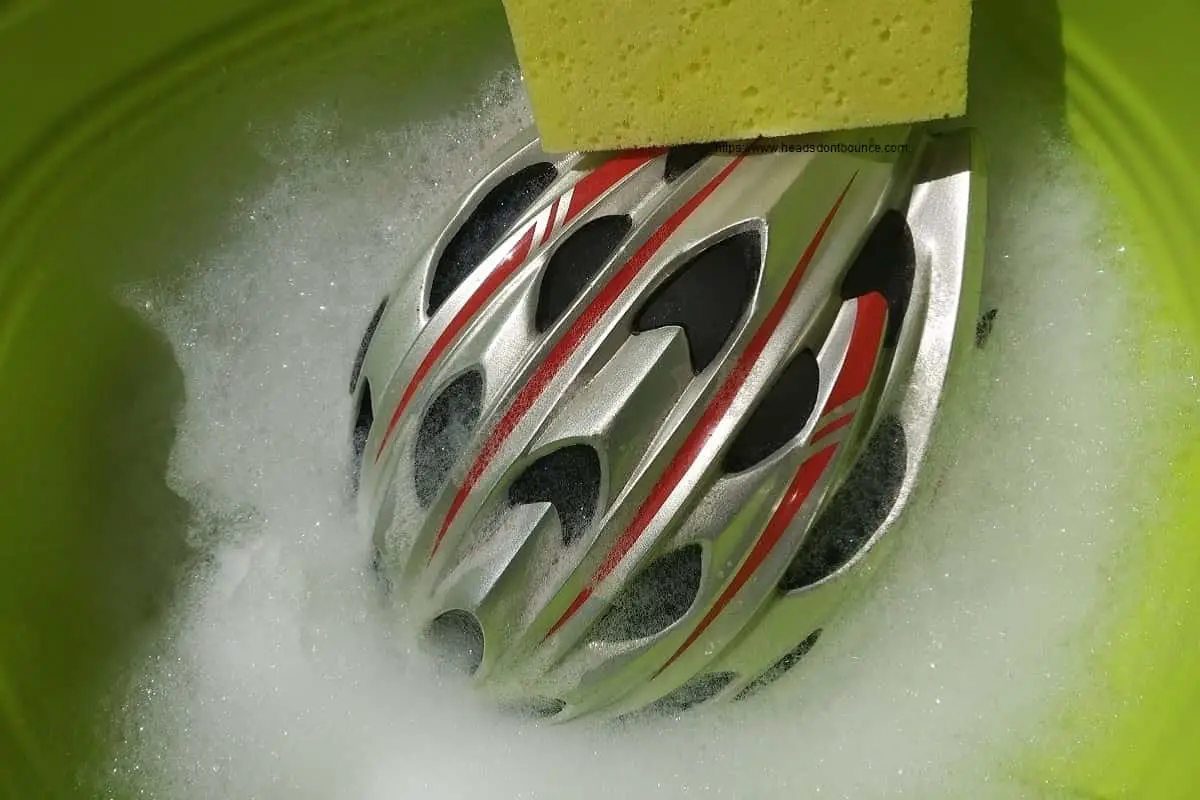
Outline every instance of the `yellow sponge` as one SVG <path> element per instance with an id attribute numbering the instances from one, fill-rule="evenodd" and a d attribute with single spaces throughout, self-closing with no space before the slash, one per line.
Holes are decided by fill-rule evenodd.
<path id="1" fill-rule="evenodd" d="M 543 147 L 552 151 L 607 149 L 748 138 L 884 125 L 965 114 L 971 0 L 503 0 Z"/>

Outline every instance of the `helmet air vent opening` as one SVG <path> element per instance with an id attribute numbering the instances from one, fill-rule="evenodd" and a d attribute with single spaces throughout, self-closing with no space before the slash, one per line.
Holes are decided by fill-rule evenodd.
<path id="1" fill-rule="evenodd" d="M 661 556 L 627 582 L 605 613 L 596 623 L 591 633 L 591 640 L 602 642 L 621 642 L 639 639 L 660 633 L 683 618 L 692 606 L 700 590 L 703 562 L 702 547 L 698 544 L 690 544 Z"/>
<path id="2" fill-rule="evenodd" d="M 883 344 L 887 348 L 895 345 L 912 290 L 915 272 L 915 249 L 911 230 L 904 215 L 897 210 L 889 209 L 878 220 L 843 281 L 841 289 L 842 300 L 847 300 L 875 292 L 882 294 L 888 300 L 888 322 Z"/>
<path id="3" fill-rule="evenodd" d="M 888 416 L 881 421 L 845 481 L 819 516 L 795 557 L 786 570 L 779 585 L 784 592 L 806 588 L 822 581 L 851 561 L 873 536 L 890 512 L 902 488 L 907 462 L 907 443 L 903 426 L 895 416 Z"/>
<path id="4" fill-rule="evenodd" d="M 541 334 L 550 328 L 584 292 L 589 284 L 608 261 L 632 228 L 632 218 L 627 215 L 606 215 L 595 218 L 583 225 L 558 246 L 546 266 L 541 279 L 535 315 L 535 329 Z"/>
<path id="5" fill-rule="evenodd" d="M 547 719 L 557 716 L 566 708 L 566 702 L 559 698 L 541 697 L 537 697 L 506 706 L 505 710 L 518 716 L 522 717 L 540 719 Z"/>
<path id="6" fill-rule="evenodd" d="M 694 374 L 702 372 L 726 346 L 747 309 L 758 279 L 762 257 L 762 245 L 759 231 L 747 230 L 727 237 L 705 248 L 680 267 L 660 286 L 654 290 L 634 317 L 633 332 L 637 333 L 668 326 L 682 326 L 687 340 Z"/>
<path id="7" fill-rule="evenodd" d="M 795 355 L 779 374 L 740 428 L 724 456 L 724 469 L 728 472 L 741 472 L 761 462 L 800 433 L 807 423 L 816 405 L 820 381 L 820 373 L 817 358 L 811 350 L 805 348 Z"/>
<path id="8" fill-rule="evenodd" d="M 648 705 L 645 709 L 646 714 L 675 716 L 688 710 L 717 696 L 736 679 L 737 674 L 730 671 L 724 671 L 703 674 L 691 679 L 663 697 Z"/>
<path id="9" fill-rule="evenodd" d="M 686 173 L 702 160 L 716 151 L 717 145 L 709 143 L 696 143 L 675 146 L 670 148 L 665 161 L 663 178 L 666 183 L 671 183 Z"/>
<path id="10" fill-rule="evenodd" d="M 471 434 L 477 423 L 482 409 L 483 376 L 477 369 L 461 375 L 443 388 L 427 409 L 420 423 L 414 447 L 413 479 L 415 492 L 419 503 L 424 507 L 431 505 L 468 442 Z"/>
<path id="11" fill-rule="evenodd" d="M 542 456 L 527 467 L 511 484 L 508 491 L 509 502 L 514 505 L 547 502 L 554 507 L 558 516 L 562 533 L 562 545 L 567 547 L 576 542 L 594 518 L 599 499 L 601 484 L 601 464 L 595 448 L 585 444 L 575 444 L 561 448 Z"/>
<path id="12" fill-rule="evenodd" d="M 800 662 L 812 649 L 818 641 L 822 633 L 822 629 L 817 629 L 794 648 L 783 656 L 745 687 L 734 697 L 734 701 L 741 701 L 755 694 L 780 678 Z"/>
<path id="13" fill-rule="evenodd" d="M 539 162 L 525 167 L 504 179 L 488 192 L 460 225 L 441 253 L 430 276 L 426 312 L 428 316 L 434 314 L 458 286 L 462 284 L 517 220 L 558 177 L 558 171 L 550 162 Z"/>
<path id="14" fill-rule="evenodd" d="M 466 611 L 456 609 L 444 613 L 435 618 L 427 627 L 425 637 L 430 649 L 439 660 L 468 675 L 473 675 L 482 663 L 484 651 L 484 635 L 480 624 L 474 615 Z"/>
<path id="15" fill-rule="evenodd" d="M 353 429 L 351 443 L 352 450 L 350 474 L 352 489 L 354 493 L 358 491 L 362 465 L 367 441 L 374 421 L 372 392 L 369 380 L 364 378 Z"/>
<path id="16" fill-rule="evenodd" d="M 352 367 L 349 386 L 349 390 L 352 395 L 356 390 L 367 351 L 386 308 L 388 304 L 388 298 L 385 296 L 376 309 L 369 321 L 359 345 Z"/>

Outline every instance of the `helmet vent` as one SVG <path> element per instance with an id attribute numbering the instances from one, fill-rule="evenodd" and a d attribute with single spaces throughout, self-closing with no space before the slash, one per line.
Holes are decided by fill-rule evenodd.
<path id="1" fill-rule="evenodd" d="M 698 143 L 681 145 L 670 148 L 665 162 L 663 179 L 668 183 L 673 182 L 691 169 L 702 160 L 716 151 L 716 145 L 709 143 Z"/>
<path id="2" fill-rule="evenodd" d="M 688 342 L 693 372 L 698 375 L 712 362 L 727 343 L 745 312 L 757 281 L 761 262 L 761 241 L 758 231 L 743 231 L 710 246 L 689 260 L 652 293 L 635 317 L 633 327 L 634 334 L 670 325 L 683 327 Z"/>
<path id="3" fill-rule="evenodd" d="M 367 326 L 362 338 L 353 363 L 350 380 L 349 390 L 352 395 L 357 387 L 363 364 L 368 348 L 388 303 L 386 295 L 376 309 Z"/>
<path id="4" fill-rule="evenodd" d="M 430 623 L 426 631 L 426 640 L 435 656 L 451 666 L 469 675 L 473 675 L 482 663 L 484 648 L 484 634 L 478 621 L 471 613 L 461 610 L 453 610 L 441 614 Z"/>
<path id="5" fill-rule="evenodd" d="M 444 388 L 428 407 L 419 427 L 414 450 L 414 486 L 418 501 L 423 506 L 429 506 L 443 486 L 450 471 L 468 442 L 470 432 L 474 429 L 480 415 L 483 387 L 483 375 L 474 369 L 458 377 Z"/>
<path id="6" fill-rule="evenodd" d="M 693 604 L 700 588 L 702 572 L 702 547 L 698 544 L 690 544 L 662 556 L 635 576 L 624 586 L 604 615 L 596 623 L 591 637 L 594 641 L 615 642 L 634 640 L 660 633 L 683 618 Z"/>
<path id="7" fill-rule="evenodd" d="M 798 645 L 786 654 L 745 687 L 734 697 L 734 701 L 741 701 L 756 693 L 780 678 L 802 660 L 815 645 L 821 636 L 822 630 L 818 629 L 811 634 Z"/>
<path id="8" fill-rule="evenodd" d="M 695 706 L 714 698 L 733 682 L 737 676 L 734 672 L 724 671 L 700 675 L 683 684 L 670 693 L 648 705 L 645 709 L 646 714 L 658 714 L 673 716 L 680 714 Z"/>
<path id="9" fill-rule="evenodd" d="M 895 345 L 911 293 L 915 271 L 915 250 L 911 231 L 904 214 L 891 208 L 880 217 L 844 279 L 841 288 L 842 299 L 847 300 L 875 292 L 882 294 L 889 301 L 888 323 L 883 346 L 890 347 Z"/>
<path id="10" fill-rule="evenodd" d="M 392 579 L 385 565 L 385 558 L 381 549 L 377 546 L 373 548 L 373 555 L 369 565 L 371 574 L 385 599 L 393 594 L 395 587 Z"/>
<path id="11" fill-rule="evenodd" d="M 760 400 L 737 434 L 725 455 L 724 469 L 729 472 L 740 472 L 758 464 L 800 433 L 809 419 L 816 405 L 820 375 L 817 359 L 811 350 L 805 349 L 794 356 Z"/>
<path id="12" fill-rule="evenodd" d="M 605 265 L 632 228 L 632 219 L 627 215 L 605 215 L 589 221 L 560 244 L 549 260 L 541 279 L 535 315 L 535 325 L 538 332 L 545 332 L 563 315 Z"/>
<path id="13" fill-rule="evenodd" d="M 907 444 L 903 427 L 896 417 L 887 417 L 882 420 L 846 479 L 817 520 L 780 582 L 782 591 L 792 591 L 813 585 L 827 578 L 850 561 L 871 538 L 890 512 L 902 486 L 907 462 Z"/>
<path id="14" fill-rule="evenodd" d="M 550 162 L 539 162 L 528 166 L 507 177 L 489 191 L 461 224 L 442 252 L 435 265 L 430 279 L 429 294 L 426 312 L 429 316 L 437 311 L 450 295 L 470 274 L 499 242 L 509 229 L 558 176 L 557 169 Z"/>
<path id="15" fill-rule="evenodd" d="M 555 698 L 538 697 L 530 699 L 524 702 L 508 706 L 507 710 L 519 716 L 530 718 L 537 718 L 546 719 L 554 717 L 561 713 L 566 707 L 565 701 Z"/>
<path id="16" fill-rule="evenodd" d="M 528 466 L 510 485 L 508 493 L 509 502 L 514 505 L 546 502 L 554 506 L 559 518 L 564 548 L 573 544 L 586 529 L 595 514 L 600 492 L 601 468 L 599 457 L 595 449 L 589 445 L 577 444 L 559 449 L 541 457 Z"/>
<path id="17" fill-rule="evenodd" d="M 357 493 L 366 444 L 373 422 L 373 411 L 372 392 L 369 380 L 364 378 L 353 430 L 351 443 L 352 449 L 350 475 L 352 490 Z"/>

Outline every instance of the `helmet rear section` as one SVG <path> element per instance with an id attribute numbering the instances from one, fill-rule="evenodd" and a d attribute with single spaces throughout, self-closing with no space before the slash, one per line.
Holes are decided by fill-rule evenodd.
<path id="1" fill-rule="evenodd" d="M 430 644 L 456 660 L 500 703 L 557 719 L 683 709 L 709 699 L 746 697 L 785 673 L 818 643 L 824 627 L 878 561 L 918 484 L 949 374 L 975 333 L 983 214 L 980 157 L 970 132 L 881 131 L 888 144 L 868 152 L 823 146 L 819 138 L 599 154 L 547 155 L 532 132 L 520 137 L 440 224 L 437 235 L 374 313 L 351 371 L 353 481 L 389 598 L 419 622 Z"/>

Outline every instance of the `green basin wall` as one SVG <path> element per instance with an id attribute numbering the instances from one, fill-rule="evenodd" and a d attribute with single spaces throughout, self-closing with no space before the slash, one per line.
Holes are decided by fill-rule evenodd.
<path id="1" fill-rule="evenodd" d="M 100 756 L 113 685 L 136 642 L 161 618 L 188 555 L 181 535 L 189 511 L 163 482 L 183 380 L 164 341 L 114 301 L 114 286 L 178 272 L 216 240 L 231 199 L 270 173 L 255 140 L 290 111 L 322 104 L 338 111 L 346 137 L 436 112 L 512 57 L 499 0 L 426 3 L 407 0 L 163 3 L 117 0 L 104 3 L 0 0 L 0 795 L 16 798 L 93 796 L 75 780 L 79 767 Z M 1004 48 L 1014 72 L 1057 95 L 1063 122 L 1077 146 L 1099 163 L 1147 258 L 1144 282 L 1156 288 L 1158 322 L 1175 326 L 1191 345 L 1200 339 L 1200 64 L 1193 39 L 1200 30 L 1200 5 L 1193 0 L 1059 0 L 976 0 L 976 47 Z M 1185 427 L 1164 480 L 1161 506 L 1146 516 L 1144 578 L 1119 602 L 1125 635 L 1094 662 L 1099 687 L 1063 711 L 1062 724 L 1076 744 L 1070 753 L 1044 754 L 1017 765 L 1035 796 L 1093 798 L 1193 798 L 1200 795 L 1200 621 L 1191 593 L 1200 580 L 1200 498 L 1200 425 Z"/>

